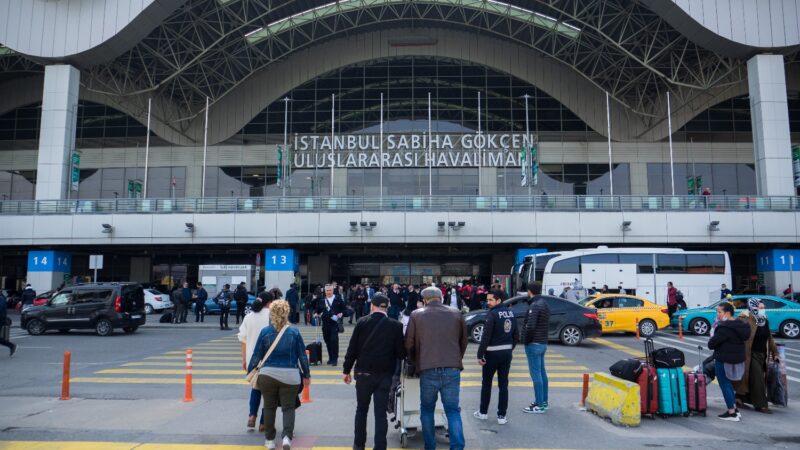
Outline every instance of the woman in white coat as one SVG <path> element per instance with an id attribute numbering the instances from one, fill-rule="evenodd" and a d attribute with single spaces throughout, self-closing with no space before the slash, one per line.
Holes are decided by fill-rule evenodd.
<path id="1" fill-rule="evenodd" d="M 246 372 L 257 341 L 262 329 L 270 325 L 270 314 L 269 307 L 274 298 L 272 292 L 266 291 L 261 293 L 251 306 L 251 312 L 245 316 L 239 328 L 238 339 L 241 344 L 242 358 L 242 367 Z M 248 429 L 254 429 L 261 400 L 261 392 L 255 389 L 251 389 L 249 404 L 249 415 L 247 425 Z M 261 421 L 259 427 L 260 432 L 264 432 L 263 415 L 262 411 Z"/>

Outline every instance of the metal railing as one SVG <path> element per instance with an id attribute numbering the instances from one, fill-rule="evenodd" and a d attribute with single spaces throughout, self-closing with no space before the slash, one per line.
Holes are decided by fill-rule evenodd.
<path id="1" fill-rule="evenodd" d="M 431 196 L 353 197 L 270 197 L 224 198 L 126 199 L 70 200 L 0 200 L 0 215 L 69 214 L 158 214 L 181 213 L 245 213 L 379 211 L 438 211 L 664 211 L 741 211 L 756 210 L 779 211 L 800 211 L 800 197 L 708 196 L 613 196 L 543 195 L 539 196 Z"/>

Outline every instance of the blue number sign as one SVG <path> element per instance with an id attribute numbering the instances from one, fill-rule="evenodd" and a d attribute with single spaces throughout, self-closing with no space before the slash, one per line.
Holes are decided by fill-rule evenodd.
<path id="1" fill-rule="evenodd" d="M 57 272 L 70 273 L 71 269 L 71 257 L 70 253 L 48 250 L 46 251 L 29 251 L 28 260 L 28 272 Z"/>
<path id="2" fill-rule="evenodd" d="M 297 271 L 299 263 L 299 256 L 297 251 L 292 249 L 269 249 L 265 251 L 265 271 Z"/>
<path id="3" fill-rule="evenodd" d="M 780 272 L 799 271 L 800 265 L 800 250 L 776 249 L 772 250 L 762 251 L 757 254 L 757 272 Z"/>

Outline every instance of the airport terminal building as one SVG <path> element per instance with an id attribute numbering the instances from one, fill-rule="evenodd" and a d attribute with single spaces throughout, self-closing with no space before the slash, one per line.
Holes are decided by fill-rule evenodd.
<path id="1" fill-rule="evenodd" d="M 521 248 L 571 249 L 601 245 L 728 250 L 736 288 L 752 287 L 759 253 L 796 248 L 800 242 L 800 146 L 800 81 L 800 0 L 339 0 L 0 0 L 0 277 L 8 290 L 29 278 L 32 251 L 70 258 L 70 266 L 44 268 L 65 278 L 90 275 L 89 255 L 106 255 L 99 279 L 164 283 L 197 278 L 200 264 L 258 264 L 266 249 L 291 250 L 296 259 L 291 268 L 302 282 L 454 282 L 466 279 L 486 280 L 508 274 Z"/>

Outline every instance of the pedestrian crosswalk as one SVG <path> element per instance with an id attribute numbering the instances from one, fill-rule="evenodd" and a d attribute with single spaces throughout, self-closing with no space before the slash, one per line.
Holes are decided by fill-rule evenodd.
<path id="1" fill-rule="evenodd" d="M 186 349 L 172 348 L 161 353 L 138 360 L 125 362 L 116 367 L 100 369 L 88 376 L 73 378 L 72 383 L 129 384 L 181 384 L 185 382 L 186 366 Z M 245 372 L 242 366 L 241 345 L 234 334 L 192 345 L 192 383 L 199 385 L 246 385 Z M 545 358 L 550 388 L 578 389 L 582 387 L 582 378 L 589 368 L 551 349 L 547 353 Z M 343 356 L 351 335 L 351 328 L 340 336 L 340 359 L 338 368 L 325 365 L 311 367 L 312 385 L 344 385 L 341 381 Z M 522 345 L 515 349 L 508 385 L 512 388 L 532 388 L 526 357 Z M 464 358 L 461 388 L 477 388 L 481 386 L 482 369 L 475 356 L 477 347 L 472 343 Z M 300 328 L 305 342 L 316 340 L 315 330 L 308 328 Z"/>

